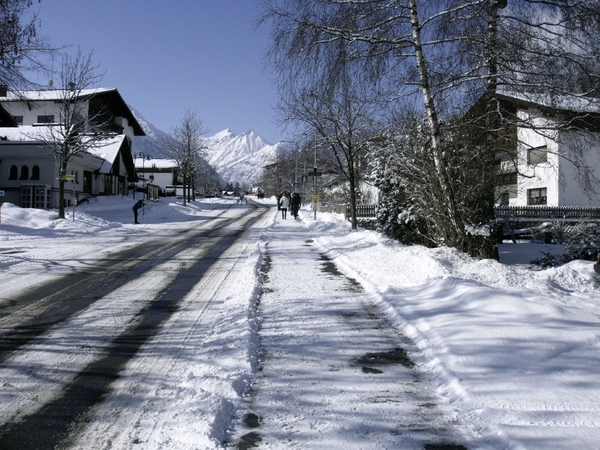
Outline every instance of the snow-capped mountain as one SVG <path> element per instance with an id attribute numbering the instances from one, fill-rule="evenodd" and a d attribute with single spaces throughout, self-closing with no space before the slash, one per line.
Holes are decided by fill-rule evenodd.
<path id="1" fill-rule="evenodd" d="M 252 131 L 237 135 L 227 129 L 205 139 L 206 150 L 205 156 L 208 163 L 218 174 L 222 181 L 240 184 L 249 187 L 259 179 L 265 165 L 274 161 L 281 144 L 271 144 Z M 135 136 L 135 151 L 144 153 L 144 155 L 158 158 L 162 157 L 157 150 L 157 144 L 161 137 L 167 135 L 145 119 L 142 114 L 134 108 L 129 106 L 147 136 Z"/>
<path id="2" fill-rule="evenodd" d="M 134 116 L 144 131 L 147 136 L 135 136 L 135 151 L 144 153 L 144 155 L 160 158 L 161 156 L 156 153 L 156 144 L 161 137 L 168 134 L 160 130 L 144 118 L 141 113 L 134 108 L 129 106 Z"/>
<path id="3" fill-rule="evenodd" d="M 271 144 L 252 131 L 237 135 L 230 130 L 226 129 L 206 139 L 206 156 L 209 163 L 219 174 L 222 178 L 229 182 L 250 186 L 259 179 L 265 166 L 274 162 L 278 150 L 282 144 Z"/>

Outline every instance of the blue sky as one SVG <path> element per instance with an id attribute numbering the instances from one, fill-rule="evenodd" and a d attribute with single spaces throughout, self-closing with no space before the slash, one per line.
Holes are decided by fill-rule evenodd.
<path id="1" fill-rule="evenodd" d="M 93 61 L 100 66 L 99 72 L 105 75 L 98 87 L 117 87 L 127 103 L 134 107 L 150 122 L 160 129 L 168 132 L 179 124 L 186 108 L 196 112 L 210 135 L 227 128 L 238 134 L 252 130 L 273 144 L 285 138 L 275 122 L 276 93 L 274 85 L 265 69 L 264 58 L 269 42 L 266 29 L 256 30 L 255 21 L 259 14 L 257 2 L 249 0 L 44 0 L 39 4 L 40 34 L 49 38 L 54 45 L 71 45 L 69 51 L 74 54 L 79 46 L 84 56 L 93 50 Z M 60 61 L 54 61 L 55 69 L 60 65 Z"/>

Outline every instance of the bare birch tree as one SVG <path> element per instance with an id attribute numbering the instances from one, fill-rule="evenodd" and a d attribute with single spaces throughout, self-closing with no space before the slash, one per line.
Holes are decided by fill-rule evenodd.
<path id="1" fill-rule="evenodd" d="M 351 73 L 346 61 L 342 60 L 335 65 L 336 80 L 331 83 L 316 83 L 299 86 L 282 101 L 281 108 L 287 120 L 295 122 L 304 127 L 304 133 L 314 135 L 316 139 L 315 144 L 328 150 L 334 157 L 338 171 L 349 184 L 349 189 L 352 229 L 357 229 L 358 224 L 356 215 L 357 195 L 361 178 L 360 161 L 365 157 L 370 139 L 376 134 L 375 119 L 377 115 L 375 111 L 376 101 L 362 81 Z M 328 76 L 326 68 L 323 76 Z"/>
<path id="2" fill-rule="evenodd" d="M 175 160 L 181 177 L 183 182 L 183 205 L 186 206 L 187 202 L 187 192 L 188 188 L 195 189 L 194 182 L 194 177 L 198 170 L 202 168 L 205 163 L 203 157 L 205 147 L 202 136 L 205 132 L 202 122 L 197 116 L 195 112 L 186 109 L 184 116 L 181 120 L 180 125 L 172 130 L 170 134 L 159 142 L 157 150 L 168 158 Z"/>
<path id="3" fill-rule="evenodd" d="M 271 55 L 280 75 L 280 87 L 283 95 L 279 106 L 284 122 L 294 122 L 299 128 L 302 135 L 315 137 L 314 144 L 332 155 L 341 178 L 349 183 L 349 200 L 352 228 L 357 230 L 357 197 L 364 167 L 360 164 L 367 152 L 369 140 L 376 134 L 379 96 L 370 86 L 370 81 L 352 54 L 354 48 L 344 40 L 333 41 L 324 46 L 306 46 L 283 33 L 275 36 L 275 44 Z M 352 20 L 352 11 L 343 8 L 338 11 L 331 11 L 340 24 Z"/>
<path id="4" fill-rule="evenodd" d="M 37 21 L 37 14 L 33 10 L 34 0 L 0 0 L 0 84 L 9 87 L 13 90 L 23 89 L 27 85 L 31 84 L 27 73 L 39 70 L 47 70 L 43 63 L 43 57 L 54 54 L 56 50 L 50 46 L 46 40 L 38 34 L 39 23 Z"/>
<path id="5" fill-rule="evenodd" d="M 375 86 L 387 85 L 387 98 L 398 100 L 401 108 L 417 105 L 417 94 L 421 97 L 421 107 L 415 108 L 415 122 L 426 136 L 427 159 L 431 161 L 435 185 L 421 185 L 421 191 L 436 190 L 436 205 L 443 214 L 428 217 L 436 231 L 430 238 L 438 245 L 447 245 L 491 258 L 492 239 L 480 240 L 479 249 L 471 242 L 472 232 L 481 222 L 493 220 L 493 187 L 495 156 L 500 132 L 512 119 L 501 114 L 497 91 L 509 89 L 522 93 L 540 93 L 542 88 L 557 93 L 591 96 L 597 91 L 598 4 L 597 0 L 524 0 L 512 2 L 503 0 L 266 0 L 265 21 L 270 21 L 273 39 L 271 61 L 281 74 L 282 95 L 298 75 L 309 76 L 344 41 L 346 45 L 345 53 L 350 60 L 359 62 Z M 465 212 L 467 195 L 456 190 L 468 191 L 467 180 L 487 189 L 481 192 L 488 207 L 480 208 L 481 199 L 474 199 L 481 217 Z M 474 158 L 480 162 L 482 180 L 464 176 L 459 183 L 454 177 L 457 161 Z M 480 117 L 472 121 L 469 134 L 457 119 L 467 113 L 477 100 L 485 103 Z M 558 75 L 560 68 L 568 68 L 570 89 Z M 474 144 L 460 145 L 468 134 L 475 135 Z"/>
<path id="6" fill-rule="evenodd" d="M 98 67 L 92 63 L 92 54 L 84 56 L 79 50 L 74 58 L 68 55 L 63 56 L 59 77 L 62 86 L 56 90 L 58 97 L 56 102 L 58 115 L 54 123 L 49 124 L 38 134 L 33 137 L 52 149 L 59 162 L 59 218 L 65 219 L 65 179 L 70 161 L 77 155 L 88 152 L 95 148 L 99 148 L 106 144 L 106 139 L 117 133 L 110 131 L 110 120 L 104 115 L 104 111 L 91 111 L 89 107 L 90 100 L 94 95 L 93 86 L 102 79 L 102 75 L 95 74 Z"/>

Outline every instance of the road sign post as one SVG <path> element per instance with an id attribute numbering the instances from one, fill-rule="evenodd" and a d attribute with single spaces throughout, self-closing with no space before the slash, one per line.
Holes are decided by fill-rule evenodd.
<path id="1" fill-rule="evenodd" d="M 75 187 L 74 182 L 75 176 L 73 175 L 63 175 L 62 178 L 65 181 L 70 181 L 73 183 L 72 196 L 73 209 L 72 216 L 73 223 L 75 220 L 75 208 L 76 204 L 75 193 Z"/>
<path id="2" fill-rule="evenodd" d="M 317 177 L 323 175 L 318 171 L 317 167 L 314 167 L 314 170 L 307 175 L 313 177 L 313 189 L 312 200 L 314 215 L 314 220 L 316 220 L 316 215 L 318 207 L 318 204 L 320 201 L 319 195 L 317 191 Z"/>

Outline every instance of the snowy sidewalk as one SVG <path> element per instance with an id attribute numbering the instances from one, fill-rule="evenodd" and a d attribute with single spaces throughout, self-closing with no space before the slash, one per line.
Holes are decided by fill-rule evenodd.
<path id="1" fill-rule="evenodd" d="M 313 237 L 304 223 L 289 216 L 285 221 L 278 212 L 273 225 L 267 232 L 264 247 L 263 275 L 265 284 L 260 307 L 262 326 L 260 333 L 262 370 L 258 373 L 245 418 L 236 431 L 237 448 L 251 448 L 254 443 L 261 448 L 360 449 L 412 449 L 460 442 L 460 438 L 451 429 L 454 418 L 438 404 L 425 382 L 420 379 L 405 351 L 415 351 L 410 342 L 382 316 L 359 284 L 338 272 L 334 265 L 311 244 Z"/>

